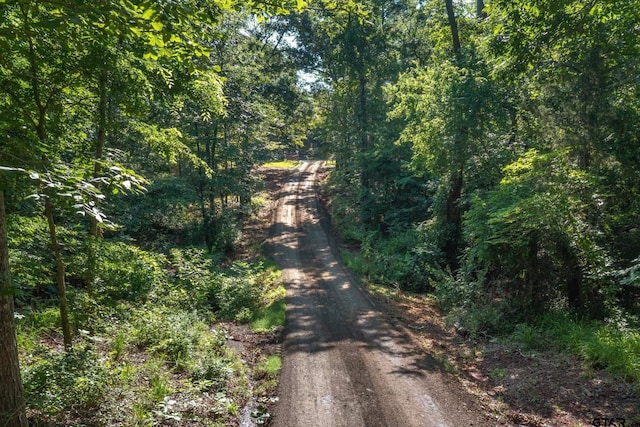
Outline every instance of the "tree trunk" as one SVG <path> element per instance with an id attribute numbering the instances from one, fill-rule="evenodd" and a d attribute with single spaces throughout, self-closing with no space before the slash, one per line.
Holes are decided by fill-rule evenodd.
<path id="1" fill-rule="evenodd" d="M 54 220 L 53 205 L 49 197 L 45 202 L 45 216 L 47 220 L 49 228 L 50 238 L 56 261 L 56 277 L 59 293 L 59 305 L 65 350 L 70 350 L 72 346 L 72 336 L 68 312 L 68 304 L 66 294 L 65 271 L 65 265 L 63 260 L 60 246 L 57 237 L 55 221 Z"/>
<path id="2" fill-rule="evenodd" d="M 456 18 L 453 6 L 453 0 L 445 0 L 445 4 L 447 12 L 448 20 L 452 37 L 454 53 L 457 59 L 459 57 L 461 46 L 457 24 Z"/>
<path id="3" fill-rule="evenodd" d="M 468 136 L 468 131 L 465 124 L 460 124 L 455 136 L 456 144 L 455 152 L 458 152 L 456 170 L 452 172 L 450 179 L 450 187 L 446 205 L 446 221 L 451 233 L 445 245 L 445 252 L 448 264 L 455 271 L 458 267 L 458 247 L 461 231 L 461 211 L 459 205 L 464 183 L 463 174 L 466 159 L 460 157 L 464 156 L 464 150 L 459 150 L 458 147 L 463 144 Z M 460 66 L 461 58 L 461 46 L 456 18 L 452 0 L 445 0 L 445 3 L 449 25 L 452 37 L 453 49 L 457 65 Z"/>
<path id="4" fill-rule="evenodd" d="M 450 187 L 446 205 L 446 222 L 450 229 L 450 234 L 445 244 L 445 253 L 448 265 L 455 271 L 458 267 L 458 246 L 460 238 L 462 217 L 459 203 L 461 196 L 464 183 L 462 168 L 454 172 L 451 177 Z"/>
<path id="5" fill-rule="evenodd" d="M 103 158 L 104 149 L 106 137 L 107 113 L 107 75 L 106 71 L 103 71 L 100 76 L 98 84 L 99 99 L 98 108 L 98 131 L 95 148 L 94 157 L 94 171 L 93 176 L 98 177 L 102 170 L 101 162 Z M 102 237 L 102 234 L 97 219 L 91 216 L 90 221 L 90 235 L 97 238 Z M 97 198 L 93 198 L 94 203 L 97 202 Z"/>
<path id="6" fill-rule="evenodd" d="M 367 96 L 366 87 L 366 77 L 364 69 L 364 64 L 360 66 L 358 81 L 359 79 L 359 84 L 360 124 L 360 136 L 361 144 L 360 151 L 363 156 L 364 163 L 361 167 L 361 185 L 365 191 L 370 187 L 368 168 L 366 157 L 369 147 L 368 122 Z"/>
<path id="7" fill-rule="evenodd" d="M 526 286 L 525 294 L 523 300 L 524 306 L 531 306 L 535 310 L 539 308 L 542 303 L 544 303 L 543 298 L 546 296 L 537 294 L 539 286 L 539 264 L 538 260 L 539 244 L 539 237 L 537 232 L 535 232 L 530 235 L 527 249 Z"/>
<path id="8" fill-rule="evenodd" d="M 484 0 L 476 0 L 476 13 L 477 18 L 483 19 L 487 17 L 487 15 L 485 11 L 484 10 Z"/>
<path id="9" fill-rule="evenodd" d="M 4 204 L 4 190 L 0 189 L 0 344 L 0 425 L 7 427 L 28 427 L 23 394 L 23 389 L 20 372 L 14 313 L 14 300 L 9 267 L 8 242 L 6 226 L 6 218 Z"/>

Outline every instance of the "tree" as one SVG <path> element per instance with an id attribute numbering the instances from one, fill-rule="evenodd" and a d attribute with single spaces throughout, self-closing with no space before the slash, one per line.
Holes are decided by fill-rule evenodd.
<path id="1" fill-rule="evenodd" d="M 6 180 L 0 177 L 0 385 L 0 422 L 9 427 L 24 427 L 28 425 L 26 414 L 20 370 L 16 337 L 14 305 L 14 290 L 11 284 L 11 276 L 9 267 L 8 241 L 6 228 L 5 195 Z"/>
<path id="2" fill-rule="evenodd" d="M 491 74 L 491 66 L 484 54 L 479 37 L 480 29 L 477 21 L 464 14 L 462 22 L 467 31 L 462 38 L 458 31 L 459 20 L 452 2 L 447 1 L 444 5 L 440 2 L 431 2 L 425 5 L 431 25 L 431 39 L 439 41 L 433 47 L 431 58 L 423 64 L 419 64 L 401 76 L 397 84 L 387 89 L 394 107 L 389 116 L 405 122 L 398 141 L 411 147 L 413 154 L 412 168 L 420 175 L 437 179 L 438 192 L 434 197 L 435 234 L 440 248 L 445 253 L 445 262 L 454 272 L 458 267 L 463 247 L 462 234 L 462 223 L 467 195 L 497 180 L 496 165 L 499 169 L 510 156 L 508 135 L 510 131 L 508 119 L 509 99 L 508 86 L 501 86 Z"/>
<path id="3" fill-rule="evenodd" d="M 317 90 L 321 119 L 317 123 L 320 133 L 326 138 L 336 159 L 336 182 L 340 182 L 339 192 L 352 195 L 357 202 L 353 203 L 348 215 L 357 220 L 363 228 L 384 229 L 392 225 L 386 221 L 384 211 L 389 206 L 395 186 L 394 174 L 403 175 L 407 161 L 408 151 L 394 145 L 400 130 L 401 123 L 385 121 L 388 108 L 383 88 L 395 82 L 400 72 L 415 60 L 419 60 L 428 55 L 428 48 L 415 39 L 420 27 L 419 10 L 412 1 L 393 2 L 373 1 L 362 3 L 366 12 L 362 14 L 328 8 L 308 11 L 288 18 L 297 35 L 299 45 L 296 53 L 303 68 L 316 74 L 326 86 Z"/>
<path id="4" fill-rule="evenodd" d="M 138 2 L 83 3 L 72 5 L 62 5 L 49 1 L 20 0 L 0 3 L 0 105 L 4 112 L 0 121 L 4 141 L 0 150 L 0 294 L 0 326 L 3 356 L 0 365 L 0 412 L 5 425 L 26 425 L 18 363 L 13 308 L 13 296 L 8 265 L 5 206 L 5 193 L 8 171 L 29 169 L 39 185 L 32 185 L 29 192 L 43 202 L 43 214 L 47 220 L 56 269 L 64 342 L 67 349 L 71 348 L 72 340 L 66 297 L 65 265 L 57 232 L 57 207 L 65 207 L 67 212 L 79 212 L 93 218 L 92 233 L 97 235 L 97 225 L 104 217 L 95 203 L 103 197 L 95 182 L 101 182 L 125 189 L 138 184 L 137 176 L 124 168 L 104 165 L 103 157 L 106 134 L 107 67 L 98 67 L 98 98 L 97 131 L 94 162 L 89 162 L 83 154 L 89 113 L 81 101 L 87 94 L 82 76 L 89 43 L 98 39 L 107 44 L 135 38 L 143 40 L 140 53 L 155 57 L 168 54 L 167 46 L 176 47 L 183 55 L 204 52 L 194 32 L 173 33 L 169 28 L 173 26 L 183 29 L 196 18 L 208 23 L 212 18 L 206 10 L 192 8 L 193 4 L 162 5 L 158 3 Z M 82 171 L 90 163 L 94 173 L 87 180 Z"/>

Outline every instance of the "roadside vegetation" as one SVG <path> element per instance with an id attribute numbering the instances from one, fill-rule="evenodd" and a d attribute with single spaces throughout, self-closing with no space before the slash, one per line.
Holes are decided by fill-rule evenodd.
<path id="1" fill-rule="evenodd" d="M 295 7 L 289 3 L 247 5 L 235 3 L 130 1 L 68 5 L 45 1 L 19 0 L 0 2 L 0 216 L 0 379 L 0 425 L 228 425 L 238 418 L 244 405 L 259 393 L 270 393 L 278 365 L 274 359 L 244 361 L 243 350 L 232 348 L 227 330 L 231 325 L 255 323 L 255 329 L 268 336 L 282 324 L 284 307 L 279 271 L 261 258 L 259 243 L 246 228 L 269 203 L 270 194 L 264 191 L 260 166 L 299 148 L 306 132 L 311 97 L 297 85 L 295 60 L 277 41 L 276 28 L 253 17 L 287 12 Z"/>
<path id="2" fill-rule="evenodd" d="M 328 26 L 322 11 L 310 11 L 293 21 L 305 45 L 300 49 L 330 70 L 349 70 L 338 78 L 328 71 L 325 81 L 331 88 L 316 96 L 324 109 L 312 132 L 325 138 L 325 146 L 335 160 L 324 183 L 323 197 L 344 243 L 343 259 L 367 283 L 409 293 L 432 295 L 453 329 L 469 339 L 497 339 L 531 349 L 554 349 L 576 355 L 584 362 L 585 372 L 607 370 L 626 383 L 640 385 L 640 298 L 638 230 L 639 205 L 638 76 L 640 48 L 633 30 L 640 22 L 638 1 L 621 5 L 607 0 L 588 3 L 573 1 L 499 1 L 469 3 L 445 1 L 404 2 L 391 9 L 378 2 L 366 2 L 373 12 L 372 25 L 350 21 Z"/>
<path id="3" fill-rule="evenodd" d="M 251 263 L 230 261 L 220 265 L 220 254 L 209 254 L 203 248 L 174 246 L 166 253 L 141 249 L 128 238 L 106 239 L 84 242 L 79 231 L 65 230 L 68 282 L 77 284 L 69 289 L 72 328 L 78 332 L 69 351 L 65 352 L 54 288 L 41 287 L 38 272 L 48 268 L 41 263 L 49 257 L 48 249 L 41 235 L 46 227 L 41 218 L 12 215 L 9 219 L 10 229 L 20 226 L 19 239 L 10 239 L 13 279 L 20 287 L 16 308 L 18 338 L 28 416 L 34 425 L 89 423 L 99 425 L 227 425 L 238 417 L 240 409 L 254 393 L 272 391 L 264 382 L 271 382 L 279 364 L 270 358 L 254 367 L 242 360 L 243 356 L 228 345 L 225 322 L 256 324 L 255 329 L 267 334 L 282 325 L 284 314 L 283 289 L 279 272 L 274 265 L 255 260 Z M 83 264 L 74 262 L 74 257 L 83 257 L 89 243 L 100 256 L 94 266 L 95 281 L 90 285 L 85 282 Z M 151 246 L 158 242 L 148 241 L 146 245 Z"/>
<path id="4" fill-rule="evenodd" d="M 517 0 L 333 1 L 306 2 L 130 1 L 67 4 L 38 0 L 0 0 L 0 338 L 7 353 L 0 360 L 0 425 L 15 426 L 82 423 L 143 425 L 227 423 L 255 390 L 272 390 L 277 358 L 258 361 L 260 375 L 270 386 L 252 388 L 256 372 L 230 349 L 223 322 L 247 324 L 264 335 L 282 323 L 284 305 L 275 267 L 259 259 L 259 243 L 246 238 L 245 228 L 272 193 L 262 190 L 260 165 L 292 169 L 284 154 L 299 150 L 331 159 L 322 197 L 345 244 L 344 259 L 367 282 L 399 292 L 432 296 L 462 337 L 505 340 L 526 348 L 553 348 L 579 356 L 588 370 L 605 369 L 635 387 L 639 384 L 640 348 L 640 43 L 640 1 Z"/>

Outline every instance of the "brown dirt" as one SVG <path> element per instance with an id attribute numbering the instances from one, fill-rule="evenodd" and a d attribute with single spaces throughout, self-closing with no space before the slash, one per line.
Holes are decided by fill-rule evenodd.
<path id="1" fill-rule="evenodd" d="M 264 187 L 261 192 L 267 200 L 267 204 L 261 208 L 259 212 L 249 218 L 243 226 L 241 239 L 240 238 L 232 259 L 255 259 L 261 255 L 260 251 L 260 247 L 268 238 L 273 214 L 277 202 L 275 198 L 291 173 L 290 169 L 270 168 L 258 168 L 254 173 L 263 177 L 264 181 Z"/>
<path id="2" fill-rule="evenodd" d="M 420 342 L 425 350 L 437 353 L 439 358 L 453 371 L 469 391 L 478 396 L 484 409 L 501 425 L 534 426 L 567 426 L 596 425 L 595 421 L 601 420 L 601 425 L 622 425 L 623 418 L 626 426 L 640 424 L 640 399 L 631 386 L 615 379 L 605 371 L 594 371 L 587 369 L 576 357 L 551 351 L 526 351 L 513 344 L 505 344 L 486 339 L 468 339 L 457 334 L 454 328 L 446 328 L 443 315 L 434 306 L 434 302 L 427 297 L 403 294 L 399 292 L 391 297 L 373 294 L 388 314 L 403 324 L 412 326 L 414 339 Z M 609 424 L 605 424 L 604 419 L 608 419 Z"/>
<path id="3" fill-rule="evenodd" d="M 280 194 L 269 241 L 265 248 L 281 266 L 287 290 L 287 319 L 283 339 L 283 363 L 278 390 L 279 402 L 273 410 L 275 426 L 493 426 L 493 420 L 484 414 L 476 397 L 467 391 L 454 376 L 443 369 L 440 362 L 416 343 L 400 322 L 392 322 L 337 259 L 334 246 L 330 245 L 317 204 L 314 183 L 318 162 L 305 162 L 289 178 Z"/>

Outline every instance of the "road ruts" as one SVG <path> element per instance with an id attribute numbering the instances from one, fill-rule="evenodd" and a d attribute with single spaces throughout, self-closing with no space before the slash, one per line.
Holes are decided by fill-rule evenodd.
<path id="1" fill-rule="evenodd" d="M 287 316 L 283 344 L 283 363 L 278 391 L 279 401 L 273 412 L 273 425 L 278 427 L 381 426 L 397 427 L 460 426 L 482 426 L 491 424 L 481 413 L 471 397 L 455 381 L 442 372 L 433 357 L 418 348 L 403 331 L 389 324 L 370 299 L 337 259 L 322 225 L 315 194 L 314 181 L 320 162 L 302 162 L 280 192 L 267 249 L 275 261 L 280 265 L 287 290 Z"/>

